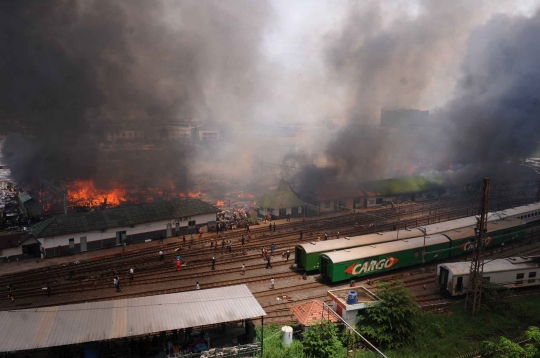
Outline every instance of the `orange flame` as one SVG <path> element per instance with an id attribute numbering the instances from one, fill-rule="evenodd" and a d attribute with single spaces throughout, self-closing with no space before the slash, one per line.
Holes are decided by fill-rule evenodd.
<path id="1" fill-rule="evenodd" d="M 89 207 L 102 205 L 106 202 L 107 206 L 118 206 L 123 202 L 127 201 L 126 194 L 126 190 L 124 187 L 120 187 L 112 189 L 97 189 L 92 180 L 80 180 L 68 184 L 68 189 L 67 198 L 71 205 L 78 206 L 85 206 Z"/>
<path id="2" fill-rule="evenodd" d="M 201 192 L 200 191 L 194 192 L 193 192 L 189 190 L 188 191 L 188 196 L 191 198 L 200 198 L 201 194 Z"/>
<path id="3" fill-rule="evenodd" d="M 217 200 L 216 206 L 221 207 L 225 206 L 225 202 L 222 200 Z"/>
<path id="4" fill-rule="evenodd" d="M 238 198 L 242 198 L 253 199 L 254 197 L 254 195 L 244 192 L 237 195 Z"/>

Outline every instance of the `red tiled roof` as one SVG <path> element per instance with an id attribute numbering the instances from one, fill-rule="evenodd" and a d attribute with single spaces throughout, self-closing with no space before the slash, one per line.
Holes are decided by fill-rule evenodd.
<path id="1" fill-rule="evenodd" d="M 339 317 L 332 311 L 328 310 L 328 308 L 323 306 L 323 301 L 318 300 L 314 300 L 309 302 L 295 306 L 291 310 L 300 323 L 305 326 L 311 326 L 316 324 L 322 320 L 329 320 L 335 323 L 339 322 Z M 324 309 L 324 315 L 323 312 L 323 307 Z"/>

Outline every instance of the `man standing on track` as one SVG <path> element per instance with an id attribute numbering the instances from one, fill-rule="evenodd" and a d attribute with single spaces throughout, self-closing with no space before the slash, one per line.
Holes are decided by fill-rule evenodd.
<path id="1" fill-rule="evenodd" d="M 245 238 L 243 234 L 241 240 L 241 245 L 244 246 L 245 242 Z"/>
<path id="2" fill-rule="evenodd" d="M 212 265 L 211 270 L 215 270 L 215 263 L 216 261 L 214 256 L 212 259 Z"/>
<path id="3" fill-rule="evenodd" d="M 200 286 L 198 282 L 196 282 L 196 290 L 199 290 L 200 288 Z"/>
<path id="4" fill-rule="evenodd" d="M 303 232 L 304 231 L 300 230 L 300 241 L 302 241 L 303 237 Z"/>
<path id="5" fill-rule="evenodd" d="M 120 292 L 119 282 L 118 281 L 116 277 L 114 277 L 113 280 L 113 282 L 116 292 Z"/>
<path id="6" fill-rule="evenodd" d="M 288 261 L 290 256 L 290 252 L 289 249 L 286 253 L 286 261 Z"/>
<path id="7" fill-rule="evenodd" d="M 275 285 L 275 281 L 273 277 L 272 277 L 270 281 L 271 287 L 271 289 L 274 289 Z"/>
<path id="8" fill-rule="evenodd" d="M 46 287 L 47 293 L 47 297 L 50 297 L 50 294 L 51 290 L 49 282 L 47 282 Z"/>
<path id="9" fill-rule="evenodd" d="M 130 276 L 130 281 L 133 281 L 134 277 L 134 268 L 130 268 L 129 272 Z"/>
<path id="10" fill-rule="evenodd" d="M 242 264 L 241 273 L 241 275 L 244 275 L 245 273 L 245 266 L 246 265 Z"/>
<path id="11" fill-rule="evenodd" d="M 162 261 L 164 260 L 164 256 L 163 251 L 160 250 L 159 252 L 160 258 L 159 260 Z"/>
<path id="12" fill-rule="evenodd" d="M 276 230 L 276 224 L 274 221 L 273 228 L 274 233 Z"/>
<path id="13" fill-rule="evenodd" d="M 177 273 L 178 272 L 180 272 L 181 268 L 181 263 L 180 259 L 177 259 L 176 264 Z"/>
<path id="14" fill-rule="evenodd" d="M 272 256 L 274 255 L 275 247 L 274 243 L 272 243 L 270 248 L 271 250 L 271 256 Z"/>
<path id="15" fill-rule="evenodd" d="M 270 222 L 269 227 L 270 233 L 272 230 L 272 225 Z"/>
<path id="16" fill-rule="evenodd" d="M 270 268 L 268 267 L 272 268 L 271 261 L 271 259 L 269 255 L 267 258 L 267 262 L 266 269 Z"/>

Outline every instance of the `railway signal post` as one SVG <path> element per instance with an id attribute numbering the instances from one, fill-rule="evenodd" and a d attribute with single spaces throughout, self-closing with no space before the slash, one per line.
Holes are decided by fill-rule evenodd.
<path id="1" fill-rule="evenodd" d="M 480 307 L 481 301 L 483 268 L 484 264 L 484 256 L 485 238 L 487 230 L 488 208 L 490 182 L 490 178 L 484 178 L 483 183 L 480 216 L 477 220 L 478 222 L 475 231 L 475 236 L 473 248 L 473 255 L 471 263 L 469 285 L 465 302 L 465 308 L 470 309 L 473 316 Z"/>

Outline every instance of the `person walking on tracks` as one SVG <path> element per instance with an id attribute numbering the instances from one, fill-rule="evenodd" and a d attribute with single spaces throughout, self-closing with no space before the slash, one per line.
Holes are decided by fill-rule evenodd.
<path id="1" fill-rule="evenodd" d="M 242 264 L 241 273 L 241 275 L 245 275 L 245 266 L 246 265 Z"/>
<path id="2" fill-rule="evenodd" d="M 161 235 L 160 234 L 158 244 L 163 244 L 164 242 L 163 243 L 164 237 L 165 236 Z"/>
<path id="3" fill-rule="evenodd" d="M 119 284 L 119 282 L 115 276 L 113 279 L 113 282 L 115 289 L 116 292 L 121 292 Z"/>
<path id="4" fill-rule="evenodd" d="M 286 253 L 286 261 L 288 261 L 290 256 L 290 252 L 289 249 Z"/>
<path id="5" fill-rule="evenodd" d="M 211 270 L 215 270 L 215 263 L 216 261 L 214 256 L 212 259 L 212 265 Z"/>
<path id="6" fill-rule="evenodd" d="M 270 222 L 269 226 L 269 230 L 271 233 L 272 229 L 272 225 Z"/>
<path id="7" fill-rule="evenodd" d="M 49 282 L 47 282 L 46 287 L 47 293 L 47 297 L 50 297 L 51 288 Z"/>
<path id="8" fill-rule="evenodd" d="M 304 240 L 303 239 L 303 232 L 301 229 L 299 235 L 300 233 L 300 241 Z"/>
<path id="9" fill-rule="evenodd" d="M 267 262 L 266 269 L 271 268 L 272 268 L 271 262 L 271 258 L 269 255 L 267 258 Z"/>
<path id="10" fill-rule="evenodd" d="M 325 231 L 324 236 L 324 241 L 327 241 L 328 239 L 328 235 Z"/>
<path id="11" fill-rule="evenodd" d="M 160 250 L 159 252 L 160 258 L 159 260 L 162 261 L 164 260 L 164 255 L 163 251 Z"/>
<path id="12" fill-rule="evenodd" d="M 274 221 L 273 228 L 273 232 L 277 231 L 276 230 L 276 224 Z"/>
<path id="13" fill-rule="evenodd" d="M 243 234 L 241 240 L 241 245 L 244 246 L 245 242 L 245 238 Z"/>
<path id="14" fill-rule="evenodd" d="M 270 248 L 271 252 L 271 256 L 272 256 L 274 255 L 275 247 L 274 243 L 272 243 Z"/>
<path id="15" fill-rule="evenodd" d="M 180 272 L 181 268 L 181 263 L 180 259 L 177 259 L 176 264 L 176 268 L 177 272 Z"/>
<path id="16" fill-rule="evenodd" d="M 115 277 L 117 281 L 117 287 L 119 292 L 121 291 L 120 284 L 120 279 L 118 275 L 115 276 Z"/>
<path id="17" fill-rule="evenodd" d="M 274 289 L 275 287 L 275 281 L 273 277 L 272 277 L 270 281 L 271 289 Z"/>
<path id="18" fill-rule="evenodd" d="M 129 272 L 130 276 L 130 281 L 133 281 L 134 277 L 134 268 L 130 268 Z"/>
<path id="19" fill-rule="evenodd" d="M 290 214 L 287 214 L 287 222 L 290 222 Z"/>
<path id="20" fill-rule="evenodd" d="M 14 301 L 13 290 L 12 286 L 8 284 L 7 287 L 7 298 L 10 299 L 12 300 L 10 301 Z"/>
<path id="21" fill-rule="evenodd" d="M 199 290 L 200 288 L 200 286 L 197 280 L 196 285 L 196 290 Z"/>

